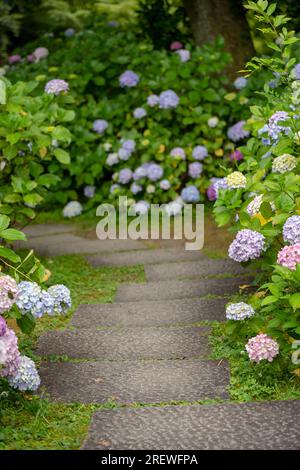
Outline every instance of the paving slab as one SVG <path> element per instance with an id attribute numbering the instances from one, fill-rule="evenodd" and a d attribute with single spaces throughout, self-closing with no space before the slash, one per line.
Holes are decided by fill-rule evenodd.
<path id="1" fill-rule="evenodd" d="M 147 279 L 151 281 L 184 278 L 191 278 L 204 277 L 209 275 L 229 273 L 234 274 L 243 274 L 248 272 L 239 264 L 228 259 L 216 259 L 204 258 L 203 260 L 197 261 L 172 263 L 152 264 L 145 266 L 145 271 Z"/>
<path id="2" fill-rule="evenodd" d="M 117 252 L 135 250 L 148 250 L 147 246 L 140 241 L 128 240 L 92 240 L 83 238 L 70 234 L 62 235 L 57 235 L 49 236 L 41 238 L 35 238 L 27 242 L 18 242 L 15 246 L 22 248 L 33 248 L 40 254 L 46 256 L 55 256 L 67 254 L 82 254 L 108 252 Z"/>
<path id="3" fill-rule="evenodd" d="M 209 294 L 222 295 L 236 293 L 241 285 L 248 285 L 252 278 L 214 278 L 212 279 L 208 279 L 173 281 L 150 282 L 146 284 L 123 284 L 118 287 L 116 297 L 117 302 L 143 301 L 150 300 L 164 300 L 190 298 L 202 296 Z"/>
<path id="4" fill-rule="evenodd" d="M 88 436 L 84 444 L 83 449 L 90 450 L 118 449 L 123 450 L 174 450 L 300 450 L 300 428 L 299 424 L 300 406 L 300 401 L 274 401 L 255 403 L 231 403 L 211 405 L 202 405 L 132 408 L 128 409 L 96 411 L 93 416 Z"/>
<path id="5" fill-rule="evenodd" d="M 189 251 L 185 250 L 181 247 L 175 247 L 177 248 L 163 249 L 165 248 L 158 249 L 138 250 L 133 252 L 116 254 L 105 255 L 89 256 L 87 258 L 90 263 L 94 266 L 120 266 L 142 264 L 147 265 L 147 264 L 171 262 L 176 263 L 180 261 L 188 261 L 201 260 L 207 257 L 200 251 Z"/>
<path id="6" fill-rule="evenodd" d="M 80 328 L 94 328 L 102 326 L 166 326 L 180 324 L 191 324 L 205 320 L 216 321 L 225 321 L 225 305 L 228 299 L 178 299 L 180 300 L 157 301 L 132 302 L 108 304 L 90 304 L 80 305 L 72 316 L 71 325 Z"/>
<path id="7" fill-rule="evenodd" d="M 76 225 L 66 224 L 31 224 L 21 230 L 30 238 L 50 235 L 64 233 L 69 233 L 74 232 L 78 229 Z"/>
<path id="8" fill-rule="evenodd" d="M 100 330 L 90 329 L 83 329 L 75 331 L 50 331 L 43 334 L 39 340 L 37 349 L 37 353 L 42 356 L 61 355 L 65 355 L 71 358 L 84 358 L 102 360 L 125 360 L 176 359 L 193 358 L 203 356 L 208 356 L 210 350 L 207 339 L 210 329 L 207 327 L 167 327 L 151 328 L 138 327 L 134 328 L 128 328 Z"/>
<path id="9" fill-rule="evenodd" d="M 173 401 L 191 401 L 209 398 L 228 398 L 227 387 L 229 383 L 229 369 L 226 361 L 219 362 L 215 361 L 187 360 L 159 360 L 155 361 L 86 362 L 82 363 L 60 362 L 47 362 L 42 364 L 39 370 L 43 385 L 52 398 L 63 402 L 102 403 L 112 399 L 119 403 L 127 404 L 132 403 L 157 403 Z"/>

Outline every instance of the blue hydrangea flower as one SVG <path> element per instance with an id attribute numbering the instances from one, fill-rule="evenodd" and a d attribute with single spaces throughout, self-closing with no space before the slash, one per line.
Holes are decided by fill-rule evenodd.
<path id="1" fill-rule="evenodd" d="M 125 149 L 130 152 L 133 152 L 135 149 L 136 144 L 134 140 L 130 139 L 129 139 L 122 141 L 122 148 Z"/>
<path id="2" fill-rule="evenodd" d="M 16 303 L 19 309 L 22 314 L 31 313 L 34 317 L 39 318 L 46 314 L 52 315 L 54 310 L 54 303 L 52 298 L 47 291 L 41 289 L 41 288 L 37 283 L 28 281 L 23 281 L 18 284 L 18 294 L 17 298 Z"/>
<path id="3" fill-rule="evenodd" d="M 67 313 L 69 309 L 70 309 L 72 304 L 70 290 L 65 286 L 61 284 L 51 286 L 48 290 L 48 294 L 52 297 L 54 305 L 54 314 L 63 314 Z"/>
<path id="4" fill-rule="evenodd" d="M 292 73 L 293 77 L 297 80 L 300 80 L 300 63 L 297 63 L 293 69 Z"/>
<path id="5" fill-rule="evenodd" d="M 139 185 L 137 183 L 133 182 L 130 188 L 130 190 L 134 195 L 137 194 L 142 191 L 143 188 Z"/>
<path id="6" fill-rule="evenodd" d="M 122 148 L 119 149 L 118 154 L 119 159 L 123 161 L 127 161 L 129 159 L 131 155 L 131 151 L 130 151 L 127 149 L 122 147 Z"/>
<path id="7" fill-rule="evenodd" d="M 170 189 L 171 185 L 169 181 L 166 179 L 164 179 L 160 181 L 159 185 L 161 189 L 166 190 Z"/>
<path id="8" fill-rule="evenodd" d="M 71 202 L 67 203 L 63 210 L 63 216 L 67 218 L 71 218 L 80 215 L 82 212 L 82 208 L 81 204 L 77 201 L 69 201 Z"/>
<path id="9" fill-rule="evenodd" d="M 183 159 L 183 161 L 186 157 L 186 155 L 184 149 L 180 147 L 176 147 L 171 150 L 170 155 L 175 158 Z"/>
<path id="10" fill-rule="evenodd" d="M 133 115 L 135 119 L 140 119 L 146 116 L 147 114 L 146 110 L 144 108 L 140 107 L 139 107 L 134 110 Z"/>
<path id="11" fill-rule="evenodd" d="M 238 77 L 234 82 L 234 87 L 238 90 L 240 90 L 246 87 L 248 82 L 248 80 L 244 77 Z"/>
<path id="12" fill-rule="evenodd" d="M 153 163 L 151 164 L 150 164 L 147 170 L 147 174 L 148 178 L 152 181 L 156 181 L 160 179 L 163 175 L 163 170 L 161 166 L 157 164 Z"/>
<path id="13" fill-rule="evenodd" d="M 238 302 L 240 303 L 235 303 L 229 304 L 226 308 L 226 318 L 230 320 L 234 320 L 239 321 L 249 318 L 255 315 L 255 311 L 251 305 L 244 302 Z"/>
<path id="14" fill-rule="evenodd" d="M 277 141 L 281 134 L 288 134 L 291 130 L 289 126 L 284 126 L 278 123 L 285 121 L 289 119 L 289 115 L 287 112 L 283 111 L 276 111 L 270 118 L 267 125 L 263 127 L 260 131 L 264 130 L 264 131 L 268 133 L 269 138 L 275 142 Z"/>
<path id="15" fill-rule="evenodd" d="M 147 103 L 150 107 L 154 107 L 158 105 L 160 101 L 159 96 L 154 94 L 152 94 L 147 97 Z"/>
<path id="16" fill-rule="evenodd" d="M 199 177 L 203 170 L 203 166 L 201 163 L 197 162 L 192 162 L 194 163 L 189 164 L 189 168 L 188 173 L 189 171 L 189 176 L 194 179 Z"/>
<path id="17" fill-rule="evenodd" d="M 206 159 L 204 158 L 208 156 L 208 151 L 206 147 L 202 145 L 195 146 L 192 152 L 192 157 L 196 160 L 201 160 Z"/>
<path id="18" fill-rule="evenodd" d="M 184 188 L 181 193 L 181 196 L 184 202 L 189 203 L 194 203 L 198 202 L 200 198 L 200 194 L 198 189 L 195 186 L 191 185 Z"/>
<path id="19" fill-rule="evenodd" d="M 234 142 L 236 142 L 249 136 L 250 134 L 250 132 L 244 129 L 245 121 L 239 121 L 228 129 L 227 134 L 228 138 Z"/>
<path id="20" fill-rule="evenodd" d="M 130 70 L 126 70 L 123 74 L 120 75 L 119 79 L 119 83 L 121 87 L 130 87 L 128 88 L 135 87 L 139 82 L 139 76 L 134 72 Z"/>
<path id="21" fill-rule="evenodd" d="M 143 165 L 140 167 L 136 168 L 136 169 L 133 174 L 133 177 L 134 181 L 137 181 L 147 176 L 147 169 L 149 168 Z"/>
<path id="22" fill-rule="evenodd" d="M 172 90 L 166 90 L 159 95 L 159 107 L 163 109 L 168 109 L 175 108 L 178 106 L 179 102 L 179 98 L 177 94 Z"/>
<path id="23" fill-rule="evenodd" d="M 122 184 L 126 184 L 129 183 L 132 178 L 133 175 L 131 170 L 129 168 L 125 168 L 121 170 L 120 171 L 118 179 L 118 182 Z"/>
<path id="24" fill-rule="evenodd" d="M 7 377 L 10 386 L 18 390 L 23 391 L 33 391 L 37 390 L 41 383 L 39 375 L 34 362 L 26 356 L 21 356 L 19 365 L 16 374 Z"/>
<path id="25" fill-rule="evenodd" d="M 70 37 L 74 36 L 75 32 L 76 31 L 72 28 L 67 28 L 69 29 L 66 29 L 64 33 L 66 37 Z"/>
<path id="26" fill-rule="evenodd" d="M 105 133 L 104 132 L 108 127 L 108 123 L 106 120 L 102 119 L 98 119 L 94 121 L 93 125 L 93 129 L 96 133 L 101 134 Z"/>
<path id="27" fill-rule="evenodd" d="M 96 190 L 95 186 L 89 185 L 88 185 L 84 187 L 84 196 L 88 198 L 93 198 L 95 194 L 95 188 Z"/>

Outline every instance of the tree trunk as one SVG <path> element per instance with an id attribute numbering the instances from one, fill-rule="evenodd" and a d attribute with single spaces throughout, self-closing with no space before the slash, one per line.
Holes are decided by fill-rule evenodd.
<path id="1" fill-rule="evenodd" d="M 241 5 L 237 0 L 184 0 L 184 6 L 190 21 L 191 29 L 195 39 L 196 44 L 200 45 L 206 42 L 211 41 L 217 36 L 224 36 L 226 50 L 231 53 L 233 60 L 232 74 L 236 74 L 237 71 L 244 68 L 245 62 L 252 57 L 255 51 L 253 46 L 247 21 L 245 15 L 245 11 Z"/>

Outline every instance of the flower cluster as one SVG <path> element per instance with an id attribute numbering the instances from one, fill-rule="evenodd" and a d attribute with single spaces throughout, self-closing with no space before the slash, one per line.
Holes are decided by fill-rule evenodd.
<path id="1" fill-rule="evenodd" d="M 230 160 L 235 161 L 239 161 L 243 160 L 244 156 L 242 152 L 239 150 L 237 149 L 233 151 L 230 155 Z"/>
<path id="2" fill-rule="evenodd" d="M 140 119 L 146 116 L 147 114 L 146 110 L 144 108 L 140 107 L 136 108 L 133 112 L 133 115 L 135 119 Z"/>
<path id="3" fill-rule="evenodd" d="M 248 214 L 251 216 L 257 215 L 260 211 L 260 207 L 263 201 L 263 195 L 261 194 L 256 196 L 255 196 L 253 200 L 248 204 L 247 209 L 246 209 Z"/>
<path id="4" fill-rule="evenodd" d="M 194 179 L 199 177 L 203 170 L 203 166 L 201 163 L 197 162 L 192 162 L 194 163 L 190 163 L 189 166 L 188 172 L 190 177 Z"/>
<path id="5" fill-rule="evenodd" d="M 150 205 L 147 201 L 143 201 L 143 200 L 136 203 L 132 206 L 135 213 L 135 214 L 140 215 L 144 215 L 148 212 Z"/>
<path id="6" fill-rule="evenodd" d="M 192 157 L 196 160 L 201 160 L 206 159 L 204 158 L 208 156 L 208 151 L 206 147 L 202 145 L 195 146 L 192 152 Z"/>
<path id="7" fill-rule="evenodd" d="M 288 120 L 289 116 L 287 112 L 283 111 L 277 111 L 271 116 L 265 129 L 267 131 L 268 135 L 272 140 L 276 142 L 281 134 L 288 134 L 290 131 L 290 127 L 286 126 L 283 126 L 278 123 L 282 122 L 281 123 Z"/>
<path id="8" fill-rule="evenodd" d="M 233 303 L 227 306 L 226 309 L 226 318 L 230 320 L 243 320 L 251 317 L 256 314 L 252 306 L 244 302 L 240 302 L 238 303 Z"/>
<path id="9" fill-rule="evenodd" d="M 139 76 L 134 72 L 130 70 L 128 70 L 121 74 L 119 78 L 119 83 L 121 87 L 129 87 L 127 88 L 135 87 L 139 82 Z"/>
<path id="10" fill-rule="evenodd" d="M 147 103 L 150 107 L 154 107 L 158 105 L 159 105 L 160 100 L 159 96 L 155 94 L 152 94 L 147 97 Z"/>
<path id="11" fill-rule="evenodd" d="M 95 190 L 96 190 L 95 186 L 91 185 L 88 185 L 84 187 L 84 196 L 88 198 L 93 198 L 95 194 Z"/>
<path id="12" fill-rule="evenodd" d="M 53 79 L 49 81 L 48 81 L 46 85 L 45 86 L 45 92 L 49 94 L 51 94 L 58 95 L 63 92 L 67 92 L 69 89 L 69 84 L 65 81 L 61 79 Z"/>
<path id="13" fill-rule="evenodd" d="M 130 182 L 132 178 L 133 175 L 131 169 L 127 168 L 124 168 L 120 170 L 118 179 L 119 183 L 124 184 L 126 184 Z"/>
<path id="14" fill-rule="evenodd" d="M 81 204 L 77 201 L 70 201 L 70 202 L 66 204 L 66 205 L 63 209 L 63 216 L 67 218 L 72 218 L 76 216 L 79 216 L 82 212 L 82 208 Z"/>
<path id="15" fill-rule="evenodd" d="M 218 198 L 219 190 L 222 189 L 228 189 L 228 184 L 227 186 L 226 178 L 212 178 L 211 181 L 212 184 L 208 187 L 207 192 L 207 196 L 210 201 L 214 201 Z"/>
<path id="16" fill-rule="evenodd" d="M 53 310 L 54 314 L 66 314 L 71 307 L 72 304 L 70 290 L 65 286 L 61 284 L 56 284 L 58 285 L 53 285 L 48 289 L 48 293 L 51 297 L 53 300 L 53 304 L 54 308 Z"/>
<path id="17" fill-rule="evenodd" d="M 185 49 L 177 49 L 175 53 L 179 55 L 181 62 L 184 62 L 182 63 L 189 61 L 191 59 L 191 55 L 189 50 Z"/>
<path id="18" fill-rule="evenodd" d="M 148 178 L 152 181 L 156 181 L 160 179 L 163 175 L 164 171 L 162 167 L 159 165 L 155 163 L 151 163 L 148 168 L 147 170 L 147 174 Z"/>
<path id="19" fill-rule="evenodd" d="M 16 299 L 16 296 L 18 291 L 18 287 L 16 281 L 11 277 L 7 275 L 0 275 L 0 313 L 3 313 L 9 310 L 10 310 Z"/>
<path id="20" fill-rule="evenodd" d="M 5 332 L 0 338 L 0 376 L 5 377 L 16 374 L 20 361 L 20 354 L 18 348 L 18 340 L 16 335 L 12 329 L 6 328 Z"/>
<path id="21" fill-rule="evenodd" d="M 283 247 L 278 254 L 277 261 L 277 263 L 289 268 L 289 269 L 294 270 L 296 269 L 298 263 L 300 263 L 300 243 L 296 243 L 296 244 L 288 246 Z"/>
<path id="22" fill-rule="evenodd" d="M 170 109 L 175 108 L 178 106 L 179 102 L 179 98 L 177 94 L 172 90 L 167 90 L 162 92 L 159 96 L 159 107 L 162 109 Z"/>
<path id="23" fill-rule="evenodd" d="M 9 375 L 7 378 L 10 385 L 14 388 L 21 391 L 36 391 L 40 385 L 41 381 L 34 362 L 26 356 L 21 356 L 20 361 L 18 367 L 16 371 L 13 375 Z"/>
<path id="24" fill-rule="evenodd" d="M 239 90 L 240 90 L 246 87 L 248 82 L 248 80 L 244 77 L 238 77 L 234 82 L 233 84 L 236 89 Z"/>
<path id="25" fill-rule="evenodd" d="M 6 323 L 3 317 L 1 315 L 0 317 L 0 336 L 2 336 L 6 333 L 7 327 Z"/>
<path id="26" fill-rule="evenodd" d="M 280 156 L 276 158 L 275 158 L 272 164 L 272 171 L 275 173 L 285 173 L 293 170 L 297 165 L 297 159 L 293 156 L 289 154 L 284 154 Z"/>
<path id="27" fill-rule="evenodd" d="M 283 227 L 283 237 L 284 241 L 292 245 L 299 243 L 300 243 L 300 216 L 295 215 L 288 218 L 285 223 Z"/>
<path id="28" fill-rule="evenodd" d="M 226 177 L 226 183 L 229 189 L 232 189 L 245 188 L 247 184 L 247 180 L 245 176 L 240 172 L 239 171 L 235 171 Z"/>
<path id="29" fill-rule="evenodd" d="M 48 291 L 44 290 L 35 282 L 23 281 L 18 284 L 18 293 L 16 303 L 22 314 L 31 313 L 34 317 L 39 318 L 46 314 L 51 315 L 65 313 L 71 306 L 70 290 L 62 285 L 55 285 L 50 287 Z"/>
<path id="30" fill-rule="evenodd" d="M 236 142 L 245 138 L 249 136 L 250 134 L 250 132 L 249 131 L 244 129 L 245 123 L 246 125 L 245 121 L 240 121 L 238 122 L 229 128 L 227 134 L 228 138 L 234 142 Z"/>
<path id="31" fill-rule="evenodd" d="M 176 147 L 172 149 L 170 153 L 171 156 L 177 159 L 182 159 L 183 161 L 186 157 L 186 155 L 184 149 L 180 147 Z"/>
<path id="32" fill-rule="evenodd" d="M 198 189 L 195 186 L 191 185 L 184 188 L 181 193 L 182 200 L 186 203 L 194 203 L 198 202 L 200 198 L 200 194 Z"/>
<path id="33" fill-rule="evenodd" d="M 234 240 L 229 247 L 228 253 L 230 258 L 238 262 L 245 262 L 250 260 L 260 258 L 261 254 L 265 247 L 265 237 L 261 234 L 259 232 L 248 229 L 243 229 L 238 232 Z"/>
<path id="34" fill-rule="evenodd" d="M 100 134 L 100 135 L 104 133 L 104 132 L 108 127 L 108 123 L 106 120 L 102 119 L 98 119 L 94 121 L 93 125 L 93 129 L 96 133 Z"/>
<path id="35" fill-rule="evenodd" d="M 246 345 L 246 350 L 248 354 L 250 361 L 255 362 L 259 362 L 262 360 L 267 360 L 268 362 L 272 362 L 274 358 L 278 355 L 279 351 L 279 346 L 277 342 L 265 334 L 261 333 L 256 336 L 252 338 L 250 338 Z"/>

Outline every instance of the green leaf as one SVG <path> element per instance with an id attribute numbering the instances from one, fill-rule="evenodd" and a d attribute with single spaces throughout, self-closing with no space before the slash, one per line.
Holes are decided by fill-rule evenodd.
<path id="1" fill-rule="evenodd" d="M 59 162 L 63 164 L 69 164 L 70 162 L 70 157 L 68 153 L 65 150 L 57 148 L 57 149 L 54 150 L 53 153 Z"/>
<path id="2" fill-rule="evenodd" d="M 21 258 L 12 250 L 6 247 L 0 247 L 0 257 L 2 257 L 14 263 L 19 263 L 21 260 Z"/>
<path id="3" fill-rule="evenodd" d="M 9 226 L 10 220 L 8 216 L 6 215 L 0 215 L 0 231 L 4 230 L 5 229 Z"/>
<path id="4" fill-rule="evenodd" d="M 268 305 L 277 301 L 278 299 L 278 297 L 274 296 L 268 296 L 266 297 L 265 297 L 261 303 L 261 306 Z"/>
<path id="5" fill-rule="evenodd" d="M 1 105 L 5 105 L 7 101 L 6 90 L 6 84 L 3 79 L 0 79 L 0 103 Z"/>
<path id="6" fill-rule="evenodd" d="M 298 308 L 300 308 L 300 293 L 294 293 L 296 294 L 292 294 L 289 298 L 289 302 L 292 307 L 294 311 Z"/>
<path id="7" fill-rule="evenodd" d="M 36 323 L 36 321 L 32 314 L 28 313 L 26 313 L 26 314 L 17 319 L 17 323 L 20 328 L 22 332 L 28 335 L 29 334 L 34 330 Z"/>
<path id="8" fill-rule="evenodd" d="M 26 240 L 26 235 L 22 232 L 18 230 L 10 228 L 3 230 L 0 233 L 0 237 L 5 239 L 8 240 L 14 241 L 15 240 Z"/>

